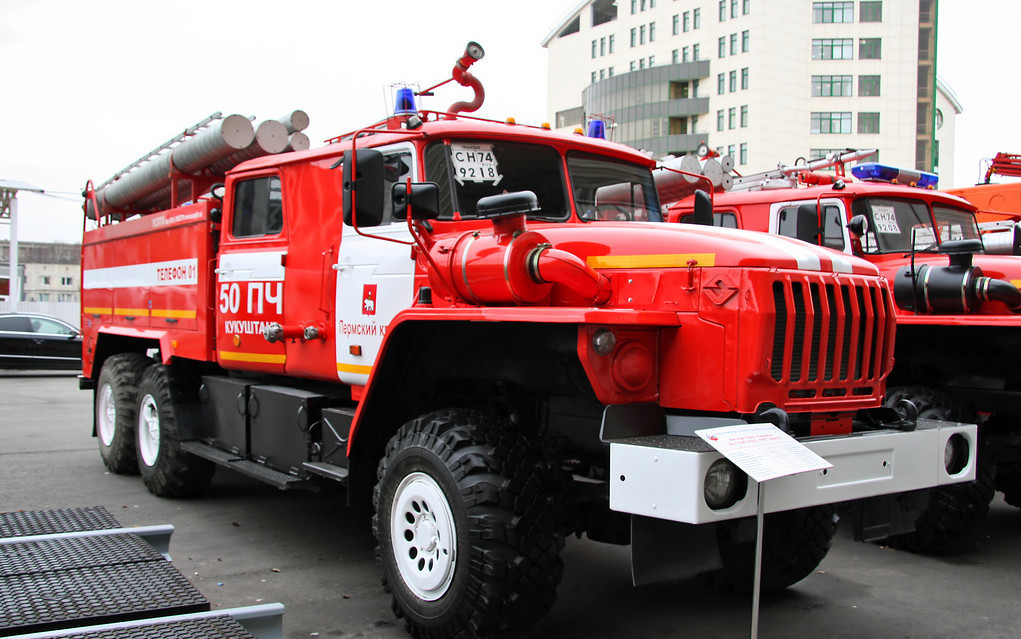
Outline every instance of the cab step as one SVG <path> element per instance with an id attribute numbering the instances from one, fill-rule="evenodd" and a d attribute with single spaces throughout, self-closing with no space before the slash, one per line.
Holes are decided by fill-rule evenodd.
<path id="1" fill-rule="evenodd" d="M 282 490 L 288 490 L 302 488 L 311 488 L 314 484 L 310 479 L 299 477 L 270 468 L 265 465 L 244 458 L 240 456 L 197 441 L 181 442 L 181 449 L 192 454 L 261 481 Z"/>

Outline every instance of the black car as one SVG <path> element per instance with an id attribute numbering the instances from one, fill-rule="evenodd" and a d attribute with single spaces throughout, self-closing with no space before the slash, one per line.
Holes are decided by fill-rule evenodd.
<path id="1" fill-rule="evenodd" d="M 81 368 L 82 348 L 82 337 L 78 329 L 60 319 L 40 314 L 26 313 L 0 313 L 0 369 L 28 369 L 73 370 Z"/>

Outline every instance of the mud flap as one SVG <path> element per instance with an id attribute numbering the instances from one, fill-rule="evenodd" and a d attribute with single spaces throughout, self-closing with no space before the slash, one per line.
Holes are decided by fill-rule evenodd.
<path id="1" fill-rule="evenodd" d="M 891 536 L 909 533 L 915 530 L 914 523 L 929 503 L 929 489 L 923 489 L 903 493 L 873 497 L 854 501 L 851 506 L 854 540 L 870 542 L 883 540 Z"/>
<path id="2" fill-rule="evenodd" d="M 717 528 L 715 524 L 694 525 L 636 515 L 632 515 L 631 556 L 633 582 L 635 586 L 682 579 L 722 568 L 717 541 Z"/>

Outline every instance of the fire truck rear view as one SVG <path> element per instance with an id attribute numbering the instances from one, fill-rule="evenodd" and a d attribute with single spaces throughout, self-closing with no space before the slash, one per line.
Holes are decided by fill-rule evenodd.
<path id="1" fill-rule="evenodd" d="M 846 504 L 858 538 L 875 539 L 910 528 L 929 488 L 975 478 L 976 426 L 905 416 L 881 405 L 894 353 L 894 304 L 888 282 L 866 261 L 756 232 L 665 224 L 649 157 L 620 144 L 533 127 L 463 116 L 482 106 L 483 87 L 469 69 L 484 53 L 472 42 L 453 67 L 450 80 L 476 94 L 439 113 L 418 108 L 411 90 L 399 93 L 395 114 L 312 149 L 252 149 L 248 118 L 215 118 L 87 195 L 83 260 L 83 388 L 95 390 L 94 430 L 104 462 L 115 473 L 139 473 L 152 494 L 171 497 L 200 493 L 219 467 L 243 473 L 286 490 L 339 482 L 352 502 L 371 502 L 379 565 L 396 613 L 416 636 L 500 636 L 527 631 L 552 607 L 562 571 L 560 552 L 570 534 L 631 546 L 636 584 L 705 573 L 739 590 L 752 587 L 756 498 L 755 482 L 693 433 L 696 429 L 771 422 L 832 463 L 833 469 L 779 479 L 767 502 L 762 587 L 781 589 L 808 576 L 826 554 L 836 528 L 836 504 Z M 290 141 L 295 127 L 289 117 L 280 136 Z"/>

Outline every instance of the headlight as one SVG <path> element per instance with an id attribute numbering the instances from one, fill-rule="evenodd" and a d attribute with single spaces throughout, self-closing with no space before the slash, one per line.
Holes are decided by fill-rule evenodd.
<path id="1" fill-rule="evenodd" d="M 744 497 L 747 490 L 747 476 L 731 462 L 725 458 L 715 461 L 707 470 L 704 481 L 704 497 L 707 505 L 714 510 L 719 510 L 731 507 Z"/>
<path id="2" fill-rule="evenodd" d="M 968 462 L 970 450 L 969 444 L 965 437 L 959 433 L 950 436 L 945 444 L 944 455 L 944 463 L 947 473 L 954 476 L 964 470 Z"/>

